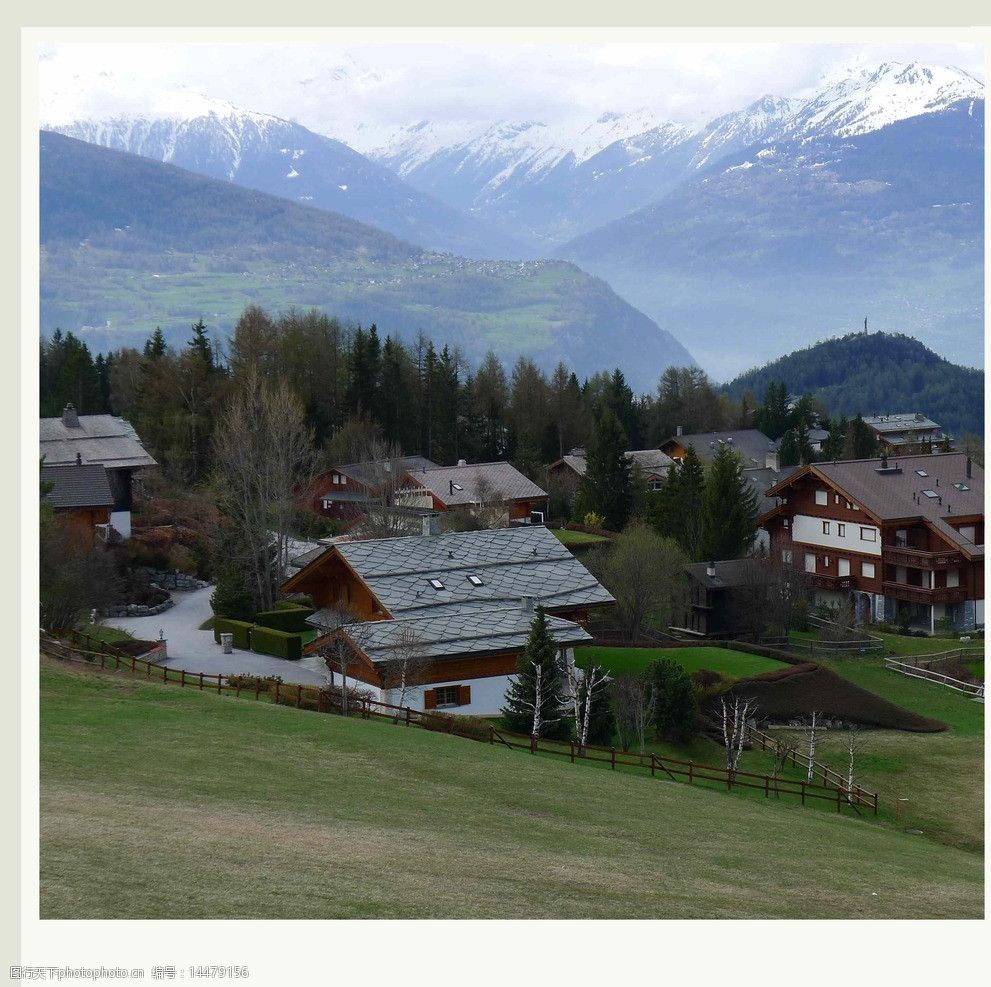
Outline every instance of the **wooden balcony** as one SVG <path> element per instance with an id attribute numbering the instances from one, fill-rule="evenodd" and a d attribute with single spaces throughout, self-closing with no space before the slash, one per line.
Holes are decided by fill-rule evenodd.
<path id="1" fill-rule="evenodd" d="M 966 587 L 938 587 L 931 589 L 924 587 L 890 581 L 883 581 L 883 589 L 885 594 L 904 601 L 929 605 L 935 603 L 956 603 L 968 599 L 968 591 Z"/>
<path id="2" fill-rule="evenodd" d="M 852 578 L 850 575 L 842 576 L 819 573 L 806 572 L 805 574 L 811 584 L 816 587 L 830 590 L 843 591 L 849 591 L 853 586 Z"/>
<path id="3" fill-rule="evenodd" d="M 925 551 L 913 548 L 890 545 L 883 545 L 882 550 L 882 559 L 884 563 L 928 570 L 950 567 L 964 564 L 965 560 L 961 553 L 955 550 L 947 550 L 935 552 Z"/>

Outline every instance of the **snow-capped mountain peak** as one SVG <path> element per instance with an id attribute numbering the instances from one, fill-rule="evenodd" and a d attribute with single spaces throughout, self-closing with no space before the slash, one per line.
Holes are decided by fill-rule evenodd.
<path id="1" fill-rule="evenodd" d="M 803 105 L 786 128 L 789 133 L 799 136 L 827 132 L 831 135 L 846 137 L 872 132 L 894 123 L 917 116 L 941 111 L 960 100 L 984 99 L 984 84 L 963 70 L 948 66 L 937 66 L 909 63 L 886 62 L 879 65 L 855 68 L 831 81 Z"/>

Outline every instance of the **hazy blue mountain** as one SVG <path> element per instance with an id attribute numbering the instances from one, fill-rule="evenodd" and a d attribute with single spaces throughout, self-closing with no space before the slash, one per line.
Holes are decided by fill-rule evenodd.
<path id="1" fill-rule="evenodd" d="M 368 159 L 340 141 L 318 135 L 294 122 L 241 109 L 226 102 L 188 93 L 177 93 L 168 109 L 149 116 L 137 115 L 63 123 L 50 129 L 87 142 L 177 165 L 190 171 L 349 216 L 430 249 L 483 257 L 521 257 L 526 251 L 520 241 L 407 184 L 387 168 Z"/>
<path id="2" fill-rule="evenodd" d="M 701 365 L 723 378 L 811 339 L 856 327 L 867 316 L 875 326 L 911 333 L 956 363 L 983 364 L 983 178 L 984 156 L 983 100 L 967 100 L 870 131 L 843 137 L 788 137 L 754 146 L 709 165 L 655 203 L 566 244 L 557 254 L 608 280 L 616 290 L 691 347 Z"/>
<path id="3" fill-rule="evenodd" d="M 196 174 L 151 160 L 43 131 L 41 138 L 41 329 L 44 334 L 57 327 L 77 333 L 96 350 L 142 342 L 157 324 L 173 339 L 187 337 L 189 324 L 202 316 L 214 331 L 229 332 L 244 307 L 253 302 L 275 311 L 311 306 L 409 338 L 422 328 L 438 343 L 458 344 L 469 359 L 477 360 L 492 346 L 506 362 L 526 353 L 548 368 L 562 358 L 581 375 L 620 365 L 635 388 L 651 388 L 666 366 L 692 363 L 692 356 L 666 332 L 619 297 L 604 282 L 563 261 L 495 262 L 429 252 L 350 218 Z"/>
<path id="4" fill-rule="evenodd" d="M 812 393 L 833 415 L 922 413 L 939 423 L 950 434 L 958 438 L 965 432 L 984 435 L 984 371 L 952 364 L 916 340 L 901 334 L 859 332 L 817 343 L 745 373 L 724 386 L 724 392 L 737 399 L 748 389 L 760 400 L 769 383 L 784 381 L 792 394 Z"/>

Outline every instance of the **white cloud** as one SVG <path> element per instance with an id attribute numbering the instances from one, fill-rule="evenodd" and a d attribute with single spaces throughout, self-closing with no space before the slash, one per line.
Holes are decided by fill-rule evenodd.
<path id="1" fill-rule="evenodd" d="M 153 109 L 162 102 L 162 92 L 189 91 L 224 99 L 242 107 L 294 119 L 317 131 L 344 137 L 360 124 L 375 129 L 422 120 L 539 120 L 550 123 L 596 117 L 604 112 L 649 108 L 665 119 L 692 124 L 739 107 L 763 94 L 794 95 L 810 90 L 825 75 L 853 62 L 916 61 L 956 65 L 983 79 L 983 52 L 979 46 L 940 44 L 646 44 L 606 43 L 594 45 L 365 43 L 344 45 L 229 43 L 58 43 L 44 46 L 40 54 L 41 116 L 43 123 Z"/>

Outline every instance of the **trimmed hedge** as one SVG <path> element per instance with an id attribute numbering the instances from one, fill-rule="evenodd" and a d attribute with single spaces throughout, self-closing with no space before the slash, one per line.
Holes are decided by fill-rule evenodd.
<path id="1" fill-rule="evenodd" d="M 257 653 L 266 654 L 291 660 L 299 660 L 302 656 L 302 639 L 299 633 L 291 633 L 257 625 L 251 631 L 251 649 Z"/>
<path id="2" fill-rule="evenodd" d="M 252 623 L 217 616 L 214 621 L 213 631 L 215 640 L 219 645 L 221 633 L 234 633 L 233 641 L 235 646 L 244 650 L 251 650 Z"/>
<path id="3" fill-rule="evenodd" d="M 286 607 L 280 607 L 271 611 L 258 612 L 255 616 L 255 622 L 263 627 L 290 633 L 299 633 L 312 630 L 311 626 L 306 623 L 306 619 L 316 611 L 309 607 L 293 606 L 292 608 Z"/>

